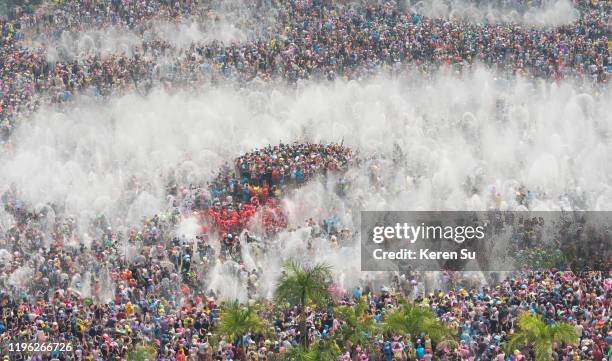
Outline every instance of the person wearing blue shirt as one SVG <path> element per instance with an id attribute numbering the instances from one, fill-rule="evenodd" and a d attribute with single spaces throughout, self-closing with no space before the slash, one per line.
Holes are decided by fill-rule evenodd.
<path id="1" fill-rule="evenodd" d="M 386 341 L 384 344 L 383 348 L 383 352 L 385 355 L 386 361 L 392 361 L 393 357 L 393 353 L 392 346 L 390 341 Z"/>
<path id="2" fill-rule="evenodd" d="M 353 297 L 354 295 L 355 300 L 359 300 L 362 296 L 362 292 L 361 287 L 356 287 L 353 292 Z"/>
<path id="3" fill-rule="evenodd" d="M 301 168 L 297 168 L 295 172 L 295 178 L 297 183 L 300 184 L 304 182 L 305 180 L 305 176 L 303 171 Z"/>
<path id="4" fill-rule="evenodd" d="M 424 345 L 419 344 L 416 349 L 416 355 L 419 360 L 425 356 L 425 350 L 423 346 Z"/>

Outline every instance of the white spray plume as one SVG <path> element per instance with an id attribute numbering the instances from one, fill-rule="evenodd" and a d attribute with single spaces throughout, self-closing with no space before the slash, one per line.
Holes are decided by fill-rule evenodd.
<path id="1" fill-rule="evenodd" d="M 127 56 L 132 56 L 134 47 L 140 46 L 142 41 L 136 32 L 116 27 L 109 27 L 102 29 L 95 29 L 84 31 L 63 31 L 61 35 L 57 38 L 49 38 L 44 35 L 38 36 L 28 45 L 33 48 L 44 48 L 47 61 L 53 62 L 61 60 L 69 60 L 80 59 L 92 55 L 96 55 L 106 57 L 115 54 L 121 54 Z"/>
<path id="2" fill-rule="evenodd" d="M 407 5 L 414 11 L 420 14 L 435 18 L 456 18 L 477 23 L 514 23 L 523 24 L 529 26 L 558 26 L 570 24 L 579 18 L 579 12 L 569 0 L 555 0 L 543 1 L 541 5 L 526 9 L 517 9 L 510 7 L 503 7 L 497 4 L 493 3 L 484 2 L 480 4 L 467 0 L 448 0 L 414 1 L 408 0 Z"/>
<path id="3" fill-rule="evenodd" d="M 232 0 L 213 4 L 206 11 L 202 11 L 202 16 L 191 16 L 175 21 L 155 19 L 141 23 L 132 28 L 124 26 L 109 26 L 79 30 L 65 30 L 57 37 L 44 34 L 39 34 L 27 40 L 25 45 L 31 48 L 43 48 L 48 61 L 53 62 L 61 60 L 70 61 L 94 55 L 105 57 L 116 54 L 132 57 L 136 51 L 141 52 L 143 41 L 161 40 L 167 42 L 176 50 L 183 50 L 196 43 L 210 43 L 217 40 L 225 44 L 238 43 L 261 38 L 275 23 L 273 10 L 269 7 L 256 9 Z"/>
<path id="4" fill-rule="evenodd" d="M 206 183 L 223 162 L 252 149 L 299 139 L 327 142 L 343 140 L 365 159 L 377 155 L 378 159 L 368 160 L 363 167 L 349 172 L 353 183 L 344 199 L 337 197 L 329 183 L 314 182 L 289 195 L 285 202 L 292 228 L 303 225 L 304 219 L 335 211 L 344 225 L 352 227 L 349 205 L 368 210 L 484 210 L 493 206 L 492 194 L 500 193 L 506 209 L 521 209 L 514 196 L 521 185 L 536 192 L 532 207 L 538 210 L 558 210 L 568 206 L 588 210 L 612 210 L 612 146 L 610 141 L 612 102 L 609 86 L 595 96 L 569 82 L 552 83 L 524 81 L 502 82 L 486 69 L 459 76 L 438 74 L 430 82 L 412 75 L 409 81 L 382 77 L 360 82 L 301 83 L 295 90 L 274 84 L 215 88 L 169 93 L 157 89 L 144 98 L 133 94 L 115 98 L 103 106 L 83 98 L 64 111 L 44 107 L 13 133 L 13 149 L 0 155 L 0 185 L 16 184 L 28 204 L 61 204 L 84 225 L 102 211 L 111 221 L 119 219 L 127 226 L 139 225 L 141 217 L 164 211 L 168 204 L 165 189 L 170 174 L 181 182 Z M 307 255 L 305 234 L 289 230 L 278 235 L 284 251 L 253 257 L 250 264 L 259 263 L 267 273 L 260 279 L 261 297 L 271 296 L 281 262 L 289 256 Z M 335 248 L 321 240 L 313 240 L 319 246 L 310 257 L 334 265 L 341 288 L 353 285 L 366 275 L 359 271 L 359 245 Z M 210 289 L 223 289 L 226 297 L 247 298 L 239 281 L 220 266 L 211 271 L 208 281 Z M 189 218 L 179 226 L 178 232 L 192 237 L 198 230 Z M 477 192 L 465 192 L 468 179 Z M 26 271 L 13 278 L 16 283 Z M 134 189 L 132 180 L 140 185 Z"/>
<path id="5" fill-rule="evenodd" d="M 28 266 L 24 266 L 17 269 L 10 275 L 8 280 L 8 284 L 18 289 L 22 289 L 26 288 L 34 275 L 34 270 Z"/>

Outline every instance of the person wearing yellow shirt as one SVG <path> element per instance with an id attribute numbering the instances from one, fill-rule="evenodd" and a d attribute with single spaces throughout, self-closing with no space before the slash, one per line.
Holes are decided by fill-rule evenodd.
<path id="1" fill-rule="evenodd" d="M 132 316 L 134 313 L 134 305 L 130 302 L 129 301 L 126 305 L 126 312 L 128 316 Z"/>
<path id="2" fill-rule="evenodd" d="M 77 325 L 79 332 L 83 333 L 88 325 L 89 325 L 89 321 L 88 320 L 84 320 L 79 318 L 78 320 L 77 318 Z"/>
<path id="3" fill-rule="evenodd" d="M 194 323 L 194 319 L 191 317 L 189 316 L 184 319 L 184 327 L 186 328 L 190 328 Z"/>

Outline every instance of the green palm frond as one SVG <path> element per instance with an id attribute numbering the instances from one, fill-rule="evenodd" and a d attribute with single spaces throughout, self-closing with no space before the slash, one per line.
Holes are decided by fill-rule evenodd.
<path id="1" fill-rule="evenodd" d="M 550 341 L 544 340 L 539 340 L 539 342 L 535 342 L 533 346 L 535 352 L 536 360 L 537 361 L 549 361 L 553 359 L 552 356 L 552 344 Z"/>
<path id="2" fill-rule="evenodd" d="M 506 346 L 507 352 L 512 352 L 513 350 L 528 346 L 532 347 L 536 357 L 536 361 L 550 361 L 552 353 L 552 346 L 554 342 L 561 342 L 576 345 L 579 339 L 574 326 L 567 323 L 556 323 L 552 325 L 547 325 L 541 317 L 535 314 L 524 313 L 519 315 L 518 322 L 519 329 L 510 339 Z"/>
<path id="3" fill-rule="evenodd" d="M 330 300 L 330 295 L 329 288 L 331 284 L 331 267 L 323 263 L 316 264 L 308 269 L 295 260 L 290 260 L 284 264 L 283 269 L 284 271 L 281 277 L 276 290 L 276 296 L 277 300 L 290 303 L 291 305 L 295 305 L 303 303 L 312 302 L 319 305 L 324 304 Z"/>
<path id="4" fill-rule="evenodd" d="M 361 299 L 358 303 L 352 306 L 345 306 L 337 307 L 335 311 L 337 318 L 343 321 L 340 331 L 343 340 L 364 346 L 369 343 L 371 335 L 376 327 L 374 320 L 371 316 L 366 313 L 367 307 L 366 303 Z"/>
<path id="5" fill-rule="evenodd" d="M 454 335 L 452 330 L 446 325 L 437 319 L 426 319 L 422 321 L 422 325 L 420 328 L 415 330 L 414 334 L 423 333 L 429 336 L 433 341 L 438 341 L 446 337 L 450 337 Z"/>
<path id="6" fill-rule="evenodd" d="M 287 351 L 285 355 L 282 357 L 282 361 L 315 361 L 315 355 L 311 352 L 308 351 L 300 346 L 296 346 Z"/>
<path id="7" fill-rule="evenodd" d="M 386 315 L 383 325 L 383 329 L 386 334 L 390 334 L 396 332 L 401 332 L 408 333 L 407 319 L 402 309 L 396 309 Z"/>
<path id="8" fill-rule="evenodd" d="M 509 353 L 511 353 L 515 350 L 517 350 L 529 345 L 529 340 L 526 334 L 521 332 L 516 332 L 518 333 L 513 334 L 509 341 L 508 342 L 506 348 Z"/>
<path id="9" fill-rule="evenodd" d="M 235 301 L 223 304 L 220 316 L 219 328 L 219 332 L 224 335 L 228 336 L 232 339 L 246 334 L 250 332 L 261 332 L 265 331 L 266 325 L 265 321 L 257 314 L 257 307 L 250 305 L 242 306 L 236 299 Z"/>
<path id="10" fill-rule="evenodd" d="M 427 307 L 421 307 L 415 306 L 409 303 L 405 303 L 398 308 L 387 315 L 383 327 L 385 333 L 390 334 L 399 332 L 408 333 L 414 335 L 425 334 L 432 338 L 433 341 L 438 341 L 445 337 L 453 336 L 453 331 L 437 318 L 437 316 L 432 310 Z"/>
<path id="11" fill-rule="evenodd" d="M 550 326 L 550 331 L 552 338 L 554 341 L 572 345 L 574 346 L 579 343 L 579 337 L 577 333 L 574 325 L 567 323 L 556 323 Z"/>
<path id="12" fill-rule="evenodd" d="M 300 346 L 297 346 L 291 349 L 282 357 L 282 361 L 333 361 L 337 359 L 341 352 L 337 344 L 332 340 L 325 341 L 321 340 L 309 350 Z"/>
<path id="13" fill-rule="evenodd" d="M 151 361 L 155 360 L 157 356 L 157 352 L 155 347 L 151 345 L 137 345 L 131 349 L 128 353 L 126 357 L 127 361 Z"/>
<path id="14" fill-rule="evenodd" d="M 542 319 L 538 316 L 525 313 L 519 317 L 518 321 L 518 325 L 521 330 L 528 332 L 534 336 L 540 337 L 546 333 L 546 325 Z"/>

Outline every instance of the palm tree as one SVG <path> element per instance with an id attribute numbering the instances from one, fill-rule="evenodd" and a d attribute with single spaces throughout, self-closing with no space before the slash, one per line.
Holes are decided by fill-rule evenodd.
<path id="1" fill-rule="evenodd" d="M 131 349 L 128 353 L 126 357 L 127 361 L 151 361 L 155 360 L 157 356 L 157 352 L 155 347 L 151 345 L 137 345 Z"/>
<path id="2" fill-rule="evenodd" d="M 383 327 L 385 333 L 390 334 L 397 332 L 407 333 L 413 335 L 417 335 L 424 334 L 429 336 L 432 340 L 437 342 L 453 335 L 453 331 L 437 318 L 437 316 L 430 308 L 422 306 L 416 306 L 410 303 L 404 302 L 399 308 L 386 315 Z"/>
<path id="3" fill-rule="evenodd" d="M 285 361 L 313 361 L 313 354 L 308 351 L 300 346 L 299 345 L 295 347 L 294 347 L 287 351 L 284 355 L 280 360 Z"/>
<path id="4" fill-rule="evenodd" d="M 353 306 L 343 306 L 336 308 L 336 313 L 340 319 L 344 322 L 340 329 L 340 333 L 344 341 L 349 341 L 353 344 L 365 346 L 369 343 L 370 337 L 376 326 L 373 317 L 367 314 L 367 305 L 363 300 L 359 300 L 359 302 Z"/>
<path id="5" fill-rule="evenodd" d="M 278 300 L 288 302 L 293 305 L 299 305 L 303 306 L 308 302 L 312 302 L 319 305 L 327 303 L 330 299 L 329 287 L 331 286 L 331 267 L 323 263 L 318 263 L 311 267 L 307 267 L 294 260 L 289 260 L 283 266 L 283 272 L 276 291 L 276 296 Z"/>
<path id="6" fill-rule="evenodd" d="M 539 315 L 524 313 L 519 316 L 518 321 L 519 330 L 511 336 L 506 348 L 510 352 L 521 347 L 528 346 L 532 346 L 535 353 L 536 361 L 547 361 L 552 359 L 552 344 L 558 342 L 574 345 L 578 345 L 579 337 L 573 325 L 568 323 L 561 322 L 550 325 L 546 324 Z"/>
<path id="7" fill-rule="evenodd" d="M 340 349 L 334 340 L 321 340 L 309 350 L 306 349 L 300 346 L 297 346 L 288 351 L 281 359 L 283 361 L 330 361 L 337 360 L 341 353 Z"/>
<path id="8" fill-rule="evenodd" d="M 232 302 L 225 303 L 222 308 L 219 325 L 219 332 L 223 335 L 228 336 L 230 340 L 238 339 L 242 347 L 245 347 L 242 341 L 242 337 L 248 333 L 263 332 L 265 329 L 266 322 L 257 314 L 257 308 L 251 305 L 241 306 L 237 299 Z"/>
<path id="9" fill-rule="evenodd" d="M 331 267 L 323 263 L 318 263 L 311 267 L 306 267 L 294 260 L 289 260 L 283 266 L 283 273 L 276 289 L 276 299 L 281 302 L 287 302 L 292 305 L 297 305 L 301 308 L 300 319 L 300 328 L 302 341 L 306 347 L 307 345 L 305 311 L 305 304 L 310 303 L 321 306 L 328 303 L 331 298 L 329 290 L 332 280 L 331 271 Z"/>
<path id="10" fill-rule="evenodd" d="M 334 340 L 321 340 L 309 350 L 306 349 L 300 346 L 297 346 L 288 351 L 281 359 L 283 361 L 330 361 L 337 360 L 341 353 L 340 349 Z"/>

